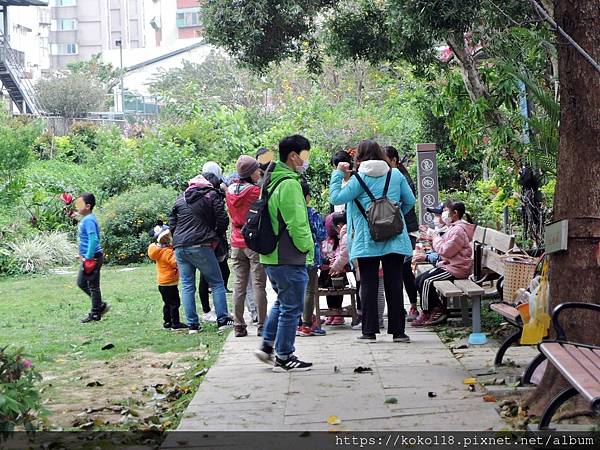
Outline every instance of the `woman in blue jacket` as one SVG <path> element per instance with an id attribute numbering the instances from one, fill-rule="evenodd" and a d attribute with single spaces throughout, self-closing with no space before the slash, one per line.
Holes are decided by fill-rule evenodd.
<path id="1" fill-rule="evenodd" d="M 366 212 L 372 201 L 360 184 L 356 176 L 351 177 L 348 183 L 342 189 L 342 181 L 350 169 L 348 163 L 340 163 L 332 173 L 330 184 L 330 202 L 335 205 L 347 204 L 348 236 L 348 244 L 351 261 L 357 261 L 361 279 L 361 295 L 363 317 L 362 326 L 362 335 L 358 339 L 365 342 L 376 341 L 376 335 L 379 331 L 377 301 L 379 264 L 383 264 L 384 284 L 388 309 L 388 334 L 392 334 L 394 342 L 411 342 L 405 332 L 405 314 L 403 300 L 402 268 L 405 256 L 412 255 L 412 246 L 405 226 L 402 232 L 388 241 L 376 242 L 372 240 L 367 221 L 355 203 L 359 201 Z M 376 199 L 382 196 L 388 172 L 392 170 L 387 198 L 399 204 L 404 215 L 414 206 L 415 198 L 404 176 L 396 169 L 391 169 L 380 147 L 376 142 L 367 140 L 359 144 L 356 156 L 356 162 L 358 166 L 358 173 Z"/>

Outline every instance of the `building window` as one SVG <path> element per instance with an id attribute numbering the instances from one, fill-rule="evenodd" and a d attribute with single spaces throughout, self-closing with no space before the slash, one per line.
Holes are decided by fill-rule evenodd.
<path id="1" fill-rule="evenodd" d="M 200 8 L 187 8 L 177 10 L 176 20 L 176 24 L 178 28 L 191 27 L 195 27 L 200 25 Z"/>
<path id="2" fill-rule="evenodd" d="M 57 31 L 76 30 L 77 28 L 77 20 L 75 19 L 56 19 L 52 21 L 52 31 Z"/>
<path id="3" fill-rule="evenodd" d="M 73 55 L 78 54 L 78 47 L 76 43 L 68 43 L 64 44 L 51 44 L 51 51 L 53 55 Z"/>

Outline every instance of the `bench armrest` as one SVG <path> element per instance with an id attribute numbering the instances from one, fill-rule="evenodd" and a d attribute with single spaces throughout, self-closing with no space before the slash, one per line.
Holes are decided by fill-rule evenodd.
<path id="1" fill-rule="evenodd" d="M 559 315 L 564 311 L 568 309 L 582 309 L 595 311 L 600 313 L 600 305 L 598 304 L 578 302 L 567 302 L 559 304 L 554 308 L 552 315 L 552 324 L 557 333 L 557 340 L 562 341 L 567 341 L 566 335 L 564 330 L 559 322 Z"/>

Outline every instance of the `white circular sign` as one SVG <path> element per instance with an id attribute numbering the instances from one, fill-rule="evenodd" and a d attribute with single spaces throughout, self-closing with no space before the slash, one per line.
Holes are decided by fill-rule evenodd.
<path id="1" fill-rule="evenodd" d="M 426 223 L 433 223 L 434 221 L 434 214 L 430 213 L 431 212 L 426 212 L 423 217 L 423 218 Z"/>
<path id="2" fill-rule="evenodd" d="M 427 194 L 423 196 L 423 204 L 427 207 L 432 207 L 435 203 L 435 197 L 431 194 Z"/>
<path id="3" fill-rule="evenodd" d="M 432 177 L 424 177 L 422 180 L 422 186 L 425 188 L 430 189 L 434 187 L 434 181 Z"/>
<path id="4" fill-rule="evenodd" d="M 421 166 L 422 170 L 429 172 L 429 171 L 433 170 L 434 165 L 432 160 L 428 159 L 426 159 L 421 162 Z"/>

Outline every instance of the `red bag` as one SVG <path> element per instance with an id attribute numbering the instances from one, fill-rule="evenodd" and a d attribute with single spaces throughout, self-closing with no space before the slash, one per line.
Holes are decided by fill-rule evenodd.
<path id="1" fill-rule="evenodd" d="M 84 259 L 83 264 L 84 273 L 88 275 L 92 273 L 95 269 L 97 264 L 95 259 Z"/>

